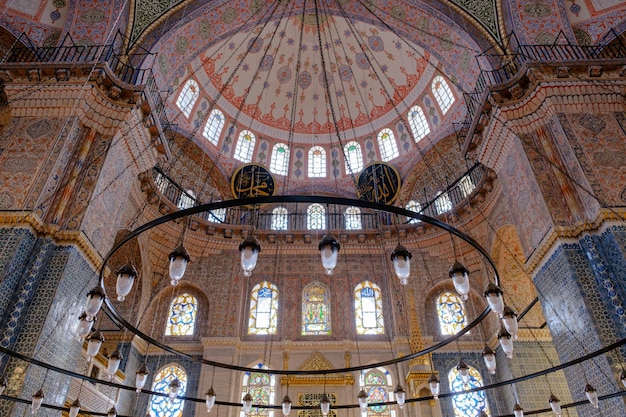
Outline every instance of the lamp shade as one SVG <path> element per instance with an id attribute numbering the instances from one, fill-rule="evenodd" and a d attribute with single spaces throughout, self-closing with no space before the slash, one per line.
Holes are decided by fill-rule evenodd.
<path id="1" fill-rule="evenodd" d="M 469 368 L 461 358 L 456 368 L 463 383 L 465 385 L 469 384 L 470 378 Z"/>
<path id="2" fill-rule="evenodd" d="M 215 404 L 216 398 L 216 393 L 212 385 L 208 390 L 205 395 L 205 400 L 207 409 L 207 413 L 211 411 Z"/>
<path id="3" fill-rule="evenodd" d="M 452 266 L 449 271 L 449 275 L 453 282 L 455 289 L 462 299 L 467 300 L 470 288 L 469 277 L 469 272 L 462 264 L 457 261 Z"/>
<path id="4" fill-rule="evenodd" d="M 144 362 L 143 364 L 140 368 L 136 373 L 135 387 L 137 392 L 141 392 L 146 383 L 148 375 L 151 373 Z"/>
<path id="5" fill-rule="evenodd" d="M 31 408 L 33 414 L 37 412 L 41 407 L 43 401 L 44 395 L 43 391 L 44 390 L 40 389 L 32 396 Z"/>
<path id="6" fill-rule="evenodd" d="M 505 328 L 510 335 L 516 340 L 518 332 L 518 327 L 517 314 L 511 307 L 505 306 L 503 310 L 502 317 L 502 322 Z"/>
<path id="7" fill-rule="evenodd" d="M 359 405 L 362 411 L 366 411 L 367 410 L 368 402 L 367 404 L 368 397 L 367 392 L 366 394 L 365 390 L 361 389 L 357 397 Z"/>
<path id="8" fill-rule="evenodd" d="M 286 394 L 281 403 L 283 415 L 286 417 L 288 416 L 291 410 L 292 402 L 289 396 L 287 395 Z"/>
<path id="9" fill-rule="evenodd" d="M 91 331 L 91 330 L 96 319 L 95 318 L 89 319 L 86 312 L 83 312 L 79 317 L 79 322 L 77 330 L 77 335 L 80 341 L 81 341 L 87 337 Z"/>
<path id="10" fill-rule="evenodd" d="M 117 371 L 123 358 L 123 356 L 120 351 L 121 350 L 117 349 L 109 356 L 107 366 L 107 374 L 109 375 L 109 379 L 112 379 L 114 375 Z"/>
<path id="11" fill-rule="evenodd" d="M 132 288 L 134 281 L 137 276 L 137 271 L 133 265 L 128 264 L 121 267 L 116 273 L 117 277 L 116 286 L 117 300 L 121 302 L 125 300 L 126 297 L 130 292 Z"/>
<path id="12" fill-rule="evenodd" d="M 248 414 L 250 412 L 252 405 L 252 396 L 248 393 L 246 393 L 243 398 L 242 403 L 244 413 Z"/>
<path id="13" fill-rule="evenodd" d="M 254 269 L 256 265 L 261 247 L 257 239 L 253 236 L 247 236 L 242 242 L 239 246 L 239 250 L 241 254 L 241 266 L 244 272 L 244 276 L 249 277 Z"/>
<path id="14" fill-rule="evenodd" d="M 622 370 L 620 375 L 620 379 L 625 388 L 626 388 L 626 370 Z"/>
<path id="15" fill-rule="evenodd" d="M 428 382 L 431 393 L 434 398 L 435 399 L 439 399 L 438 398 L 440 391 L 440 381 L 436 374 L 432 373 L 429 378 Z"/>
<path id="16" fill-rule="evenodd" d="M 406 394 L 403 388 L 399 383 L 394 390 L 394 395 L 398 406 L 401 410 L 404 406 L 406 398 Z"/>
<path id="17" fill-rule="evenodd" d="M 516 403 L 514 406 L 513 411 L 515 417 L 524 417 L 524 413 L 523 408 L 519 405 L 521 404 Z"/>
<path id="18" fill-rule="evenodd" d="M 169 390 L 170 390 L 168 395 L 171 401 L 175 400 L 181 387 L 181 384 L 178 378 L 174 378 L 169 384 Z"/>
<path id="19" fill-rule="evenodd" d="M 326 416 L 329 414 L 330 408 L 330 402 L 326 393 L 324 393 L 322 399 L 320 403 L 320 408 L 323 415 Z"/>
<path id="20" fill-rule="evenodd" d="M 503 292 L 499 286 L 494 283 L 490 282 L 484 292 L 484 295 L 492 311 L 497 314 L 501 315 L 504 309 Z"/>
<path id="21" fill-rule="evenodd" d="M 497 365 L 495 352 L 487 345 L 485 347 L 482 352 L 482 356 L 485 364 L 490 374 L 495 375 Z"/>
<path id="22" fill-rule="evenodd" d="M 585 393 L 589 401 L 595 408 L 599 408 L 599 401 L 598 394 L 594 387 L 587 383 L 585 389 Z"/>
<path id="23" fill-rule="evenodd" d="M 99 331 L 94 331 L 88 338 L 87 351 L 88 361 L 91 361 L 98 353 L 100 349 L 102 344 L 105 340 L 103 334 Z"/>
<path id="24" fill-rule="evenodd" d="M 87 320 L 93 321 L 93 320 L 98 313 L 106 296 L 105 290 L 99 285 L 90 290 L 87 294 L 87 298 L 85 312 L 87 316 Z"/>
<path id="25" fill-rule="evenodd" d="M 395 273 L 398 278 L 403 285 L 405 285 L 408 283 L 408 279 L 410 275 L 410 261 L 413 255 L 402 245 L 398 244 L 395 248 L 391 254 L 391 258 L 394 268 Z"/>
<path id="26" fill-rule="evenodd" d="M 117 411 L 115 407 L 112 407 L 107 413 L 107 417 L 117 417 Z"/>
<path id="27" fill-rule="evenodd" d="M 81 405 L 78 399 L 76 399 L 71 405 L 69 409 L 69 417 L 76 417 L 78 414 L 80 410 Z"/>
<path id="28" fill-rule="evenodd" d="M 509 359 L 513 357 L 513 351 L 514 349 L 512 337 L 503 326 L 501 328 L 497 336 L 503 351 Z"/>
<path id="29" fill-rule="evenodd" d="M 8 384 L 6 377 L 3 377 L 0 381 L 0 395 L 2 395 L 6 389 L 6 388 Z"/>
<path id="30" fill-rule="evenodd" d="M 180 280 L 184 275 L 187 265 L 190 260 L 189 254 L 182 244 L 174 249 L 169 255 L 169 273 L 172 285 L 176 286 Z"/>
<path id="31" fill-rule="evenodd" d="M 333 271 L 337 264 L 338 255 L 340 248 L 340 243 L 336 239 L 336 238 L 329 234 L 326 234 L 321 240 L 318 246 L 321 254 L 321 258 L 322 264 L 327 275 L 332 275 Z"/>
<path id="32" fill-rule="evenodd" d="M 554 394 L 551 394 L 549 398 L 549 404 L 552 410 L 556 416 L 560 416 L 562 415 L 560 401 Z"/>

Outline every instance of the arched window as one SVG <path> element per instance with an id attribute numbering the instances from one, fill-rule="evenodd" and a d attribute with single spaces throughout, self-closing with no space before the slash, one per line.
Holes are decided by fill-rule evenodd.
<path id="1" fill-rule="evenodd" d="M 278 175 L 287 175 L 289 166 L 290 152 L 288 145 L 281 143 L 276 143 L 273 147 L 270 164 L 270 171 Z"/>
<path id="2" fill-rule="evenodd" d="M 177 206 L 182 210 L 193 207 L 195 204 L 196 198 L 194 191 L 190 189 L 188 189 L 184 191 L 186 192 L 181 192 L 181 194 L 179 198 Z"/>
<path id="3" fill-rule="evenodd" d="M 192 110 L 199 96 L 200 92 L 199 87 L 197 83 L 194 79 L 189 79 L 182 88 L 180 93 L 176 101 L 176 105 L 188 119 L 191 114 Z"/>
<path id="4" fill-rule="evenodd" d="M 192 295 L 188 293 L 184 293 L 177 296 L 171 303 L 169 313 L 168 320 L 165 332 L 165 336 L 190 336 L 194 334 L 195 323 L 196 319 L 198 306 L 196 298 Z"/>
<path id="5" fill-rule="evenodd" d="M 330 297 L 330 293 L 325 286 L 319 283 L 315 282 L 308 285 L 303 289 L 302 296 L 302 335 L 331 335 Z"/>
<path id="6" fill-rule="evenodd" d="M 483 386 L 481 374 L 474 368 L 469 366 L 470 381 L 467 385 L 464 384 L 456 368 L 452 368 L 448 375 L 450 391 L 459 393 L 452 397 L 454 412 L 456 417 L 478 416 L 481 411 L 485 411 L 488 416 L 490 415 L 489 409 L 484 391 L 469 392 L 465 393 L 466 390 Z"/>
<path id="7" fill-rule="evenodd" d="M 416 201 L 412 200 L 410 201 L 409 201 L 405 207 L 406 210 L 412 211 L 418 213 L 421 211 L 421 205 Z M 409 223 L 414 224 L 419 222 L 419 220 L 414 218 L 409 218 Z"/>
<path id="8" fill-rule="evenodd" d="M 383 161 L 389 161 L 399 156 L 399 154 L 395 136 L 392 130 L 388 128 L 385 128 L 380 131 L 378 135 L 378 145 L 380 154 Z"/>
<path id="9" fill-rule="evenodd" d="M 366 393 L 368 397 L 368 404 L 394 401 L 392 378 L 389 372 L 383 367 L 377 368 L 364 371 L 360 376 L 360 386 Z M 393 408 L 383 404 L 383 405 L 368 406 L 367 411 L 367 416 L 372 417 L 395 417 L 395 411 Z"/>
<path id="10" fill-rule="evenodd" d="M 241 398 L 247 393 L 251 394 L 253 404 L 258 405 L 271 405 L 275 403 L 275 375 L 271 374 L 256 372 L 248 372 L 244 373 Z M 274 417 L 274 411 L 269 408 L 253 407 L 247 415 L 243 411 L 240 413 L 241 417 Z M 255 368 L 262 369 L 270 369 L 262 364 L 258 364 Z"/>
<path id="11" fill-rule="evenodd" d="M 407 117 L 409 125 L 411 129 L 415 142 L 417 142 L 426 136 L 430 131 L 428 123 L 424 113 L 421 107 L 416 105 L 410 109 Z"/>
<path id="12" fill-rule="evenodd" d="M 314 146 L 309 150 L 308 159 L 308 176 L 317 178 L 326 177 L 326 154 L 325 149 L 319 146 Z"/>
<path id="13" fill-rule="evenodd" d="M 271 230 L 288 230 L 288 210 L 284 207 L 277 207 L 273 209 L 272 213 Z"/>
<path id="14" fill-rule="evenodd" d="M 162 193 L 160 194 L 166 195 L 168 188 L 169 182 L 164 175 L 159 172 L 157 172 L 155 176 L 155 184 L 160 192 Z"/>
<path id="15" fill-rule="evenodd" d="M 276 286 L 266 281 L 264 281 L 254 286 L 252 290 L 251 295 L 249 317 L 248 334 L 256 334 L 260 335 L 275 334 L 277 327 L 278 299 L 278 291 Z"/>
<path id="16" fill-rule="evenodd" d="M 441 214 L 446 212 L 452 209 L 452 204 L 449 196 L 447 192 L 445 193 L 441 191 L 437 193 L 437 197 L 434 202 L 435 207 L 437 214 Z"/>
<path id="17" fill-rule="evenodd" d="M 441 76 L 436 76 L 433 80 L 431 85 L 431 89 L 439 107 L 440 107 L 442 114 L 446 114 L 451 107 L 455 100 L 454 96 L 448 84 L 445 79 Z"/>
<path id="18" fill-rule="evenodd" d="M 185 396 L 186 388 L 188 379 L 186 373 L 182 368 L 175 364 L 170 364 L 160 369 L 155 376 L 152 391 L 167 394 L 170 392 L 169 383 L 175 379 L 179 379 L 180 387 L 178 396 Z M 184 400 L 178 398 L 174 400 L 170 400 L 167 396 L 161 396 L 153 395 L 150 400 L 148 416 L 153 417 L 181 417 L 183 412 L 184 404 Z"/>
<path id="19" fill-rule="evenodd" d="M 347 143 L 344 147 L 345 163 L 345 169 L 347 174 L 356 173 L 360 172 L 363 168 L 363 156 L 360 144 L 356 141 L 352 141 Z"/>
<path id="20" fill-rule="evenodd" d="M 345 230 L 358 230 L 362 229 L 362 225 L 361 212 L 358 207 L 353 206 L 347 208 L 344 215 L 345 221 Z"/>
<path id="21" fill-rule="evenodd" d="M 242 162 L 247 163 L 251 162 L 255 145 L 256 140 L 255 135 L 251 132 L 247 130 L 244 130 L 240 132 L 234 153 L 234 158 Z"/>
<path id="22" fill-rule="evenodd" d="M 322 230 L 326 228 L 326 224 L 325 209 L 321 204 L 315 203 L 308 206 L 307 211 L 307 230 Z"/>
<path id="23" fill-rule="evenodd" d="M 355 304 L 355 313 L 357 334 L 384 334 L 384 327 L 381 290 L 376 284 L 366 280 L 358 284 L 354 290 Z"/>
<path id="24" fill-rule="evenodd" d="M 474 190 L 475 186 L 471 178 L 468 173 L 468 175 L 466 175 L 459 181 L 458 186 L 460 189 L 463 195 L 463 197 L 467 197 Z"/>
<path id="25" fill-rule="evenodd" d="M 444 292 L 437 297 L 436 302 L 437 311 L 439 322 L 440 330 L 443 335 L 450 335 L 458 333 L 461 330 L 467 326 L 467 319 L 464 304 L 459 296 L 450 292 Z"/>
<path id="26" fill-rule="evenodd" d="M 213 109 L 208 118 L 203 131 L 203 136 L 213 144 L 217 146 L 222 131 L 225 123 L 225 118 L 223 113 L 218 109 Z"/>

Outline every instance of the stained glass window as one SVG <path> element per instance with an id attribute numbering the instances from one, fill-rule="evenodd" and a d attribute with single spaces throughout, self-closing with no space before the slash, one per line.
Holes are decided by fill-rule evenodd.
<path id="1" fill-rule="evenodd" d="M 170 312 L 166 328 L 165 335 L 170 336 L 189 336 L 194 334 L 194 330 L 197 313 L 197 300 L 192 294 L 184 293 L 175 297 L 170 306 Z"/>
<path id="2" fill-rule="evenodd" d="M 470 176 L 466 175 L 459 181 L 458 185 L 464 197 L 467 197 L 474 190 L 475 186 Z"/>
<path id="3" fill-rule="evenodd" d="M 434 96 L 441 110 L 442 114 L 446 114 L 451 107 L 455 100 L 454 96 L 448 84 L 445 79 L 441 76 L 436 76 L 433 80 L 431 87 Z"/>
<path id="4" fill-rule="evenodd" d="M 288 230 L 288 210 L 284 207 L 277 207 L 273 209 L 272 213 L 271 230 Z"/>
<path id="5" fill-rule="evenodd" d="M 308 285 L 303 289 L 302 296 L 303 300 L 302 309 L 303 318 L 302 319 L 302 335 L 314 335 L 331 334 L 331 326 L 330 305 L 329 292 L 326 287 L 319 283 L 314 282 Z"/>
<path id="6" fill-rule="evenodd" d="M 180 195 L 177 206 L 182 210 L 193 207 L 195 204 L 196 199 L 195 198 L 195 194 L 193 190 L 189 189 L 188 190 L 184 190 L 186 191 Z"/>
<path id="7" fill-rule="evenodd" d="M 478 416 L 481 411 L 485 411 L 488 416 L 490 415 L 489 409 L 484 391 L 469 392 L 465 393 L 466 390 L 483 386 L 482 382 L 482 378 L 479 372 L 474 368 L 469 366 L 470 380 L 468 384 L 464 385 L 458 372 L 456 367 L 452 368 L 448 375 L 450 391 L 460 393 L 453 396 L 452 399 L 455 417 Z"/>
<path id="8" fill-rule="evenodd" d="M 452 204 L 448 193 L 440 192 L 437 193 L 437 197 L 434 202 L 435 207 L 437 214 L 441 214 L 446 212 L 452 209 Z"/>
<path id="9" fill-rule="evenodd" d="M 390 373 L 383 367 L 376 368 L 364 371 L 360 376 L 360 386 L 365 391 L 368 396 L 367 404 L 373 404 L 394 401 L 392 379 Z M 395 409 L 386 405 L 382 404 L 380 405 L 370 405 L 367 409 L 367 416 L 395 417 Z"/>
<path id="10" fill-rule="evenodd" d="M 278 175 L 287 175 L 288 172 L 290 153 L 289 147 L 286 144 L 278 143 L 273 146 L 270 164 L 270 171 Z"/>
<path id="11" fill-rule="evenodd" d="M 266 281 L 264 281 L 254 286 L 252 290 L 251 295 L 248 330 L 248 334 L 256 334 L 260 335 L 275 334 L 277 327 L 278 297 L 278 291 L 276 286 Z"/>
<path id="12" fill-rule="evenodd" d="M 234 158 L 242 162 L 247 163 L 251 162 L 255 145 L 256 140 L 255 135 L 251 132 L 247 130 L 243 130 L 239 135 L 237 143 L 235 149 L 234 154 Z"/>
<path id="13" fill-rule="evenodd" d="M 360 144 L 356 141 L 352 141 L 347 143 L 344 147 L 345 163 L 345 169 L 347 174 L 356 173 L 360 172 L 363 168 L 363 156 Z"/>
<path id="14" fill-rule="evenodd" d="M 171 381 L 177 378 L 181 384 L 178 396 L 185 396 L 187 381 L 187 375 L 185 371 L 175 364 L 171 364 L 158 371 L 155 377 L 152 391 L 163 393 L 170 393 L 169 385 Z M 153 395 L 150 400 L 148 416 L 153 417 L 181 417 L 183 412 L 184 404 L 184 400 L 180 399 L 171 400 L 167 397 Z"/>
<path id="15" fill-rule="evenodd" d="M 307 230 L 321 230 L 326 228 L 326 224 L 325 211 L 324 207 L 320 204 L 315 203 L 308 206 L 307 211 Z"/>
<path id="16" fill-rule="evenodd" d="M 309 150 L 308 159 L 308 177 L 326 177 L 326 156 L 325 149 L 319 146 L 314 146 Z"/>
<path id="17" fill-rule="evenodd" d="M 242 398 L 247 393 L 251 393 L 253 405 L 272 405 L 275 401 L 275 375 L 257 372 L 246 372 L 243 377 Z M 253 406 L 250 411 L 247 417 L 273 417 L 274 413 L 273 409 L 256 407 Z M 256 367 L 260 369 L 269 369 L 262 364 L 258 364 Z M 241 417 L 246 416 L 242 410 Z"/>
<path id="18" fill-rule="evenodd" d="M 438 296 L 436 302 L 440 328 L 442 335 L 448 335 L 455 334 L 467 326 L 467 319 L 463 302 L 459 296 L 450 292 L 444 292 Z"/>
<path id="19" fill-rule="evenodd" d="M 395 136 L 392 130 L 388 128 L 385 128 L 380 131 L 378 135 L 378 145 L 380 153 L 381 159 L 386 162 L 391 160 L 399 156 L 399 154 Z"/>
<path id="20" fill-rule="evenodd" d="M 409 125 L 411 129 L 415 142 L 417 142 L 426 136 L 430 131 L 428 123 L 424 113 L 420 106 L 416 105 L 411 108 L 409 112 L 407 117 Z"/>
<path id="21" fill-rule="evenodd" d="M 223 113 L 218 109 L 214 109 L 210 114 L 208 119 L 204 127 L 203 136 L 213 144 L 217 145 L 222 131 L 225 123 L 225 118 Z"/>
<path id="22" fill-rule="evenodd" d="M 344 215 L 345 219 L 345 230 L 358 230 L 362 229 L 362 225 L 361 212 L 359 208 L 353 206 L 347 208 Z"/>
<path id="23" fill-rule="evenodd" d="M 381 290 L 376 284 L 366 280 L 358 284 L 354 290 L 355 304 L 355 313 L 357 334 L 384 334 L 384 327 Z"/>
<path id="24" fill-rule="evenodd" d="M 192 110 L 199 96 L 200 92 L 199 87 L 196 81 L 192 79 L 189 79 L 182 88 L 180 93 L 176 101 L 176 105 L 187 118 L 191 115 Z"/>
<path id="25" fill-rule="evenodd" d="M 421 205 L 416 201 L 412 200 L 410 201 L 409 201 L 405 207 L 406 210 L 412 211 L 418 213 L 421 211 Z M 414 218 L 409 218 L 409 223 L 415 224 L 414 223 L 419 223 L 419 220 Z"/>

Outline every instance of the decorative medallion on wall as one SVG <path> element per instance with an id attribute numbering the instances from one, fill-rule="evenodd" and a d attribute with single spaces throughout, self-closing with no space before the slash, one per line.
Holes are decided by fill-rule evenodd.
<path id="1" fill-rule="evenodd" d="M 398 196 L 400 190 L 401 180 L 399 173 L 394 167 L 386 163 L 380 162 L 375 162 L 365 167 L 360 174 L 357 183 L 357 194 L 359 199 L 372 202 L 377 202 L 387 204 L 392 204 Z"/>
<path id="2" fill-rule="evenodd" d="M 234 198 L 262 197 L 266 196 L 270 196 L 274 194 L 275 187 L 275 183 L 271 174 L 266 168 L 261 165 L 255 164 L 245 164 L 238 168 L 233 175 L 231 179 L 231 188 Z"/>

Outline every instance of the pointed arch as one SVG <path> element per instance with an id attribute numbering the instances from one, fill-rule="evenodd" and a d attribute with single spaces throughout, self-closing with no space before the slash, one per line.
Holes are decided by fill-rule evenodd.
<path id="1" fill-rule="evenodd" d="M 430 133 L 430 128 L 423 110 L 419 105 L 414 105 L 409 111 L 407 117 L 410 128 L 415 142 L 419 142 L 423 138 Z"/>
<path id="2" fill-rule="evenodd" d="M 321 283 L 316 281 L 305 286 L 302 291 L 302 335 L 328 335 L 332 334 L 331 319 L 331 313 L 330 292 L 328 288 Z"/>
<path id="3" fill-rule="evenodd" d="M 173 299 L 170 305 L 167 324 L 166 325 L 165 336 L 194 336 L 197 313 L 198 303 L 196 297 L 189 293 L 186 292 Z"/>
<path id="4" fill-rule="evenodd" d="M 208 118 L 203 131 L 203 135 L 208 141 L 217 146 L 225 123 L 225 118 L 223 113 L 218 109 L 213 109 L 210 114 Z"/>
<path id="5" fill-rule="evenodd" d="M 363 168 L 363 155 L 361 146 L 357 141 L 352 141 L 347 143 L 344 147 L 345 163 L 345 170 L 347 175 L 354 174 L 360 172 Z"/>
<path id="6" fill-rule="evenodd" d="M 270 166 L 270 171 L 278 175 L 286 176 L 288 173 L 290 154 L 290 150 L 287 144 L 280 143 L 276 143 L 273 147 L 271 155 Z"/>
<path id="7" fill-rule="evenodd" d="M 464 392 L 469 389 L 481 387 L 483 386 L 482 378 L 479 372 L 473 367 L 469 366 L 470 381 L 467 385 L 464 384 L 455 366 L 448 372 L 448 378 L 450 391 L 459 393 L 452 397 L 452 401 L 455 417 L 478 416 L 482 410 L 489 416 L 491 416 L 484 391 Z"/>
<path id="8" fill-rule="evenodd" d="M 166 394 L 170 392 L 169 383 L 175 379 L 178 379 L 181 385 L 177 396 L 184 398 L 188 380 L 187 374 L 184 369 L 177 364 L 169 364 L 162 368 L 156 373 L 152 387 L 152 391 Z M 181 417 L 182 415 L 185 401 L 179 398 L 171 400 L 166 396 L 162 396 L 152 395 L 150 401 L 147 414 L 151 417 Z"/>
<path id="9" fill-rule="evenodd" d="M 320 146 L 314 146 L 309 150 L 308 157 L 308 176 L 312 178 L 321 178 L 326 177 L 326 152 L 324 148 Z"/>
<path id="10" fill-rule="evenodd" d="M 257 405 L 271 405 L 275 403 L 276 378 L 274 374 L 246 371 L 243 377 L 241 399 L 248 392 L 252 397 L 252 404 Z M 242 411 L 240 416 L 253 417 L 274 417 L 274 409 L 262 407 L 252 407 L 250 411 L 247 415 Z M 262 369 L 270 369 L 261 363 L 260 363 L 253 368 Z"/>
<path id="11" fill-rule="evenodd" d="M 436 307 L 439 323 L 440 331 L 442 335 L 449 335 L 456 334 L 467 326 L 467 317 L 463 300 L 458 295 L 451 292 L 443 292 L 436 298 Z"/>
<path id="12" fill-rule="evenodd" d="M 367 280 L 365 280 L 357 285 L 354 291 L 354 299 L 356 328 L 357 334 L 385 334 L 382 300 L 382 293 L 379 286 Z"/>
<path id="13" fill-rule="evenodd" d="M 455 100 L 454 96 L 450 87 L 445 79 L 440 74 L 433 79 L 431 86 L 431 89 L 437 103 L 443 115 L 445 115 L 452 106 Z"/>
<path id="14" fill-rule="evenodd" d="M 362 372 L 359 379 L 361 389 L 365 391 L 368 397 L 368 404 L 389 402 L 394 400 L 392 376 L 386 368 L 382 367 L 369 369 Z M 394 408 L 385 404 L 379 405 L 369 406 L 366 413 L 367 417 L 395 417 L 396 414 Z"/>
<path id="15" fill-rule="evenodd" d="M 271 229 L 274 230 L 287 230 L 289 223 L 288 218 L 289 214 L 287 208 L 280 206 L 282 207 L 277 207 L 272 210 Z"/>
<path id="16" fill-rule="evenodd" d="M 307 207 L 307 230 L 322 230 L 326 228 L 326 216 L 325 209 L 322 205 L 317 203 L 313 203 Z"/>
<path id="17" fill-rule="evenodd" d="M 195 104 L 198 99 L 200 94 L 200 90 L 197 82 L 193 78 L 189 78 L 184 85 L 179 94 L 176 101 L 176 105 L 185 116 L 187 118 L 189 118 Z"/>
<path id="18" fill-rule="evenodd" d="M 239 135 L 237 142 L 234 153 L 234 158 L 242 162 L 247 163 L 252 161 L 253 152 L 255 147 L 256 139 L 255 134 L 248 130 L 242 130 Z"/>
<path id="19" fill-rule="evenodd" d="M 271 334 L 275 334 L 277 329 L 278 301 L 278 291 L 276 286 L 266 281 L 255 284 L 251 292 L 248 326 L 248 334 L 264 335 Z"/>
<path id="20" fill-rule="evenodd" d="M 393 132 L 390 128 L 385 128 L 380 131 L 378 135 L 378 145 L 381 158 L 383 161 L 387 162 L 399 156 L 398 146 Z"/>

